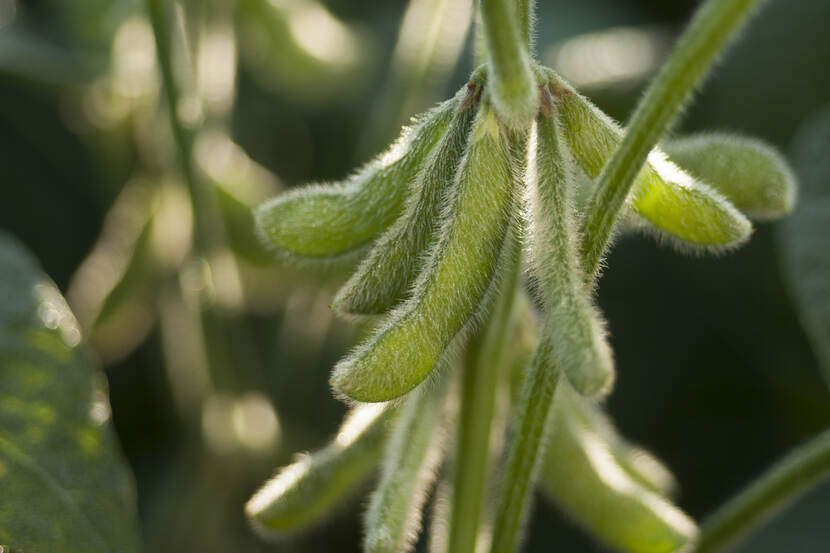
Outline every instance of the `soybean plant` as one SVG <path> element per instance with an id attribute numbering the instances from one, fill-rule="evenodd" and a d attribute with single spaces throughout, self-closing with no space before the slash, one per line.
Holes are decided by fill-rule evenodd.
<path id="1" fill-rule="evenodd" d="M 624 130 L 553 70 L 534 61 L 532 50 L 533 1 L 481 0 L 478 6 L 480 65 L 454 97 L 419 117 L 386 152 L 341 183 L 311 185 L 266 202 L 255 212 L 262 235 L 278 256 L 312 270 L 353 271 L 333 300 L 333 308 L 346 317 L 368 320 L 373 330 L 334 368 L 330 382 L 336 395 L 353 404 L 353 412 L 331 445 L 281 470 L 247 503 L 246 514 L 263 537 L 280 537 L 317 523 L 380 466 L 381 475 L 366 512 L 364 550 L 369 553 L 410 551 L 418 537 L 430 488 L 438 480 L 430 546 L 434 551 L 511 553 L 519 549 L 536 485 L 586 532 L 615 549 L 633 553 L 717 550 L 744 534 L 759 519 L 804 488 L 797 475 L 812 483 L 830 472 L 830 446 L 825 435 L 792 456 L 702 527 L 672 503 L 673 476 L 660 462 L 619 435 L 600 404 L 613 388 L 615 367 L 603 320 L 594 300 L 597 278 L 614 235 L 624 230 L 646 232 L 686 252 L 723 252 L 741 245 L 752 235 L 752 221 L 781 218 L 793 209 L 797 188 L 786 160 L 771 147 L 751 138 L 707 133 L 660 142 L 696 88 L 762 1 L 758 0 L 708 0 L 702 4 Z"/>

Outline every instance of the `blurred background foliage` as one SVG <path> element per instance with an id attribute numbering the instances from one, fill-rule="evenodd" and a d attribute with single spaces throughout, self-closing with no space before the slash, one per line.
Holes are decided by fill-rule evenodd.
<path id="1" fill-rule="evenodd" d="M 179 0 L 172 29 L 173 67 L 182 95 L 175 110 L 193 137 L 194 178 L 212 191 L 193 223 L 188 192 L 160 86 L 153 32 L 140 0 L 0 0 L 0 227 L 23 240 L 69 300 L 108 374 L 115 427 L 135 475 L 147 551 L 358 551 L 363 498 L 318 529 L 273 547 L 260 542 L 245 525 L 241 505 L 276 466 L 287 463 L 296 451 L 319 448 L 336 428 L 346 407 L 332 397 L 326 381 L 331 366 L 352 340 L 352 329 L 331 316 L 331 280 L 275 265 L 254 234 L 248 208 L 283 189 L 311 181 L 339 178 L 382 148 L 408 119 L 460 87 L 471 69 L 470 0 Z M 760 225 L 747 246 L 717 259 L 678 256 L 636 236 L 618 241 L 601 284 L 599 301 L 608 318 L 620 374 L 608 407 L 624 434 L 654 451 L 674 470 L 681 485 L 679 505 L 696 518 L 702 518 L 789 449 L 830 424 L 830 403 L 820 367 L 829 337 L 805 331 L 781 261 L 792 243 L 775 225 Z M 701 93 L 677 132 L 705 129 L 736 131 L 766 139 L 797 160 L 810 141 L 794 138 L 830 101 L 829 3 L 822 0 L 771 1 Z M 693 0 L 549 0 L 539 2 L 536 54 L 622 122 L 697 2 Z M 827 550 L 830 486 L 825 484 L 746 544 L 740 551 L 809 553 Z M 599 549 L 543 501 L 539 501 L 526 551 L 595 551 Z M 813 179 L 814 191 L 829 190 L 828 180 Z M 804 163 L 824 162 L 825 155 L 802 156 Z"/>

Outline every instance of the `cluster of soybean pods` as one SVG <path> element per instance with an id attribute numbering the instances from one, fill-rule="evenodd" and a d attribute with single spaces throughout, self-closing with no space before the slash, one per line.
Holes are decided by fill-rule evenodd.
<path id="1" fill-rule="evenodd" d="M 500 364 L 499 384 L 514 403 L 553 402 L 551 422 L 535 421 L 549 448 L 535 469 L 547 494 L 596 537 L 629 550 L 638 541 L 660 542 L 671 552 L 694 538 L 697 526 L 668 500 L 673 484 L 671 476 L 651 455 L 621 439 L 597 403 L 613 387 L 614 367 L 603 324 L 591 298 L 596 267 L 584 267 L 579 255 L 580 216 L 601 171 L 622 139 L 623 129 L 549 68 L 535 68 L 541 105 L 531 129 L 515 130 L 502 124 L 491 105 L 483 66 L 454 97 L 419 117 L 388 150 L 343 182 L 311 185 L 291 191 L 263 205 L 257 212 L 259 227 L 281 257 L 324 269 L 353 271 L 334 299 L 333 308 L 347 317 L 371 317 L 370 335 L 335 366 L 330 382 L 337 394 L 356 404 L 333 443 L 281 471 L 250 500 L 247 514 L 263 533 L 287 532 L 315 521 L 364 480 L 386 456 L 380 482 L 367 513 L 366 551 L 396 551 L 416 537 L 427 490 L 441 469 L 442 457 L 452 458 L 453 419 L 458 417 L 458 401 L 448 401 L 463 385 L 453 369 L 470 358 L 458 355 L 473 334 L 486 334 L 488 317 L 513 302 L 511 321 L 504 330 L 507 350 L 479 363 Z M 744 242 L 752 231 L 749 219 L 773 219 L 792 210 L 796 187 L 786 162 L 773 149 L 757 140 L 722 134 L 703 134 L 669 141 L 651 152 L 631 191 L 618 232 L 640 229 L 687 250 L 725 250 Z M 549 376 L 520 384 L 525 365 L 550 365 Z M 446 474 L 465 470 L 454 460 L 443 468 Z M 526 279 L 516 286 L 517 265 Z"/>

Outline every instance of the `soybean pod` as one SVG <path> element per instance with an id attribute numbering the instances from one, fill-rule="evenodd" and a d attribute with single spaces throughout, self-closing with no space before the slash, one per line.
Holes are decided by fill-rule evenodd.
<path id="1" fill-rule="evenodd" d="M 385 405 L 363 405 L 355 408 L 343 424 L 334 440 L 320 451 L 300 456 L 293 464 L 286 466 L 256 492 L 246 505 L 245 512 L 253 528 L 264 537 L 276 538 L 301 530 L 321 521 L 335 507 L 347 499 L 356 488 L 364 482 L 379 464 L 383 450 L 386 421 L 390 418 L 392 409 Z"/>
<path id="2" fill-rule="evenodd" d="M 589 400 L 583 399 L 578 401 L 582 421 L 606 443 L 618 464 L 627 474 L 641 485 L 659 495 L 670 497 L 676 492 L 678 485 L 673 475 L 667 467 L 651 453 L 640 447 L 631 443 L 620 434 L 609 417 L 600 406 Z M 551 443 L 555 442 L 555 437 L 551 436 Z M 572 391 L 567 392 L 573 396 Z"/>
<path id="3" fill-rule="evenodd" d="M 607 393 L 613 384 L 614 371 L 610 350 L 598 312 L 591 304 L 579 263 L 576 222 L 568 201 L 568 183 L 573 182 L 572 169 L 564 152 L 563 140 L 555 118 L 540 115 L 537 119 L 532 150 L 534 155 L 528 176 L 532 223 L 531 246 L 531 263 L 539 284 L 539 290 L 546 317 L 557 322 L 550 326 L 553 335 L 545 337 L 551 341 L 557 363 L 575 389 L 585 395 L 593 396 Z"/>
<path id="4" fill-rule="evenodd" d="M 550 447 L 544 458 L 540 474 L 541 488 L 566 514 L 593 535 L 616 549 L 630 553 L 669 553 L 677 551 L 695 542 L 698 532 L 696 524 L 681 510 L 633 476 L 614 454 L 613 446 L 604 439 L 601 431 L 592 425 L 594 415 L 588 402 L 566 384 L 561 382 L 555 397 L 549 437 Z"/>
<path id="5" fill-rule="evenodd" d="M 498 274 L 499 259 L 508 229 L 514 205 L 513 185 L 506 132 L 500 127 L 490 106 L 483 106 L 476 117 L 466 153 L 462 160 L 442 215 L 439 235 L 413 288 L 412 296 L 389 314 L 377 332 L 334 367 L 331 383 L 337 391 L 355 400 L 372 402 L 389 400 L 408 392 L 426 378 L 442 358 L 453 340 L 468 325 Z"/>
<path id="6" fill-rule="evenodd" d="M 763 221 L 777 219 L 791 213 L 794 207 L 796 195 L 795 177 L 785 158 L 771 146 L 757 139 L 722 133 L 704 133 L 668 141 L 664 147 L 671 160 L 688 170 L 691 174 L 709 184 L 727 197 L 739 210 L 752 219 Z"/>
<path id="7" fill-rule="evenodd" d="M 366 516 L 366 533 L 364 547 L 365 553 L 395 553 L 411 550 L 420 530 L 422 508 L 435 478 L 442 454 L 441 422 L 443 401 L 447 386 L 445 377 L 434 387 L 422 387 L 407 396 L 387 446 L 380 482 L 372 496 Z"/>
<path id="8" fill-rule="evenodd" d="M 413 127 L 405 129 L 398 141 L 389 149 L 345 181 L 326 184 L 314 184 L 293 190 L 262 204 L 255 212 L 257 224 L 267 242 L 276 247 L 278 255 L 294 261 L 311 261 L 334 262 L 357 257 L 364 253 L 367 246 L 395 221 L 401 213 L 411 181 L 415 178 L 429 153 L 444 133 L 458 106 L 459 98 L 452 98 L 421 117 Z"/>
<path id="9" fill-rule="evenodd" d="M 465 96 L 474 96 L 479 93 L 480 84 L 471 82 L 469 86 L 458 93 L 456 99 L 460 104 L 459 110 L 454 116 L 445 134 L 430 154 L 417 178 L 413 181 L 411 193 L 407 200 L 403 214 L 376 243 L 356 271 L 338 293 L 333 303 L 334 308 L 345 313 L 362 314 L 377 314 L 385 312 L 405 298 L 415 279 L 429 245 L 437 230 L 442 204 L 454 179 L 454 173 L 463 155 L 475 111 L 472 100 L 460 100 Z"/>
<path id="10" fill-rule="evenodd" d="M 749 238 L 752 228 L 749 220 L 721 194 L 672 163 L 659 148 L 655 148 L 638 174 L 627 202 L 630 208 L 642 221 L 644 229 L 657 231 L 660 237 L 668 238 L 679 245 L 715 249 L 734 247 Z M 622 141 L 623 130 L 598 108 L 550 71 L 550 88 L 555 97 L 557 110 L 564 126 L 569 148 L 580 165 L 591 178 L 597 177 Z"/>
<path id="11" fill-rule="evenodd" d="M 531 262 L 538 279 L 544 315 L 541 333 L 530 364 L 524 372 L 512 426 L 512 434 L 494 511 L 491 553 L 512 553 L 523 537 L 523 527 L 529 511 L 529 500 L 542 459 L 553 399 L 560 382 L 571 380 L 582 387 L 581 393 L 599 394 L 607 392 L 613 378 L 611 357 L 595 312 L 590 305 L 575 254 L 578 246 L 575 221 L 567 204 L 567 189 L 572 177 L 556 120 L 544 110 L 537 118 L 529 150 L 528 180 L 533 234 L 531 238 Z M 543 91 L 543 106 L 547 92 Z"/>

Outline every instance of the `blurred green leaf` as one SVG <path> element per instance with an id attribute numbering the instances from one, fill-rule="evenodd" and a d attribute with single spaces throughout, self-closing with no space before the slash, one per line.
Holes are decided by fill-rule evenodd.
<path id="1" fill-rule="evenodd" d="M 783 247 L 784 268 L 803 326 L 809 337 L 823 370 L 826 380 L 830 385 L 830 246 L 827 242 L 830 230 L 830 129 L 830 109 L 825 109 L 805 125 L 793 141 L 792 156 L 801 187 L 800 198 L 794 215 L 785 221 L 780 234 Z"/>
<path id="2" fill-rule="evenodd" d="M 71 282 L 68 297 L 93 348 L 106 362 L 124 357 L 143 341 L 152 325 L 154 314 L 151 300 L 158 281 L 158 266 L 153 257 L 153 223 L 158 199 L 154 193 L 152 182 L 136 179 L 125 186 L 108 213 L 101 233 L 92 251 L 77 270 Z"/>
<path id="3" fill-rule="evenodd" d="M 367 83 L 365 76 L 373 51 L 364 32 L 343 22 L 326 9 L 323 3 L 313 0 L 291 0 L 280 2 L 271 2 L 267 0 L 242 0 L 237 5 L 236 15 L 237 35 L 240 39 L 240 52 L 245 60 L 256 69 L 254 74 L 261 82 L 275 90 L 287 94 L 295 101 L 311 104 L 358 89 Z"/>
<path id="4" fill-rule="evenodd" d="M 110 410 L 105 381 L 85 347 L 79 345 L 81 337 L 77 322 L 55 286 L 40 273 L 37 263 L 18 242 L 5 234 L 0 234 L 0 409 L 0 486 L 3 501 L 0 505 L 0 542 L 28 551 L 79 553 L 136 553 L 140 548 L 132 479 L 122 458 L 109 422 Z"/>
<path id="5" fill-rule="evenodd" d="M 205 179 L 214 185 L 230 248 L 243 259 L 256 265 L 272 265 L 274 261 L 273 253 L 266 249 L 257 230 L 252 210 L 268 198 L 276 194 L 281 187 L 279 179 L 273 174 L 250 158 L 244 150 L 222 131 L 214 130 L 202 133 L 196 141 L 195 154 L 197 165 Z"/>

